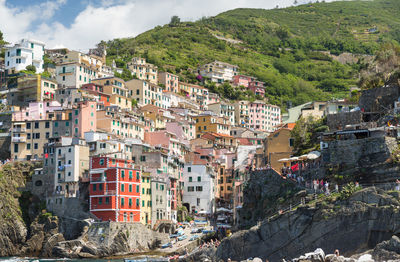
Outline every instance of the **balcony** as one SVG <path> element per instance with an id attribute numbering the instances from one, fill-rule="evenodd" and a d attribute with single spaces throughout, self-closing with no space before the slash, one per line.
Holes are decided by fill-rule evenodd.
<path id="1" fill-rule="evenodd" d="M 26 137 L 12 137 L 11 141 L 15 143 L 25 143 L 26 141 Z"/>
<path id="2" fill-rule="evenodd" d="M 91 177 L 90 181 L 93 182 L 105 182 L 106 181 L 106 177 L 104 176 L 100 176 L 102 177 Z"/>
<path id="3" fill-rule="evenodd" d="M 57 75 L 69 74 L 73 74 L 75 71 L 75 69 L 73 68 L 69 68 L 65 70 L 61 70 L 57 71 Z"/>
<path id="4" fill-rule="evenodd" d="M 65 166 L 63 165 L 59 166 L 57 168 L 58 171 L 65 171 Z"/>
<path id="5" fill-rule="evenodd" d="M 105 192 L 104 190 L 104 195 L 116 195 L 116 190 L 106 190 Z"/>
<path id="6" fill-rule="evenodd" d="M 24 127 L 16 127 L 12 129 L 12 132 L 17 133 L 22 133 L 26 132 L 26 128 Z"/>

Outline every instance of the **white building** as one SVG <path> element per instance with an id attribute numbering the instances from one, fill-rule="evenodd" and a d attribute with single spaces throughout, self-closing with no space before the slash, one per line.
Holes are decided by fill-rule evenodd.
<path id="1" fill-rule="evenodd" d="M 52 185 L 48 188 L 49 192 L 53 192 L 53 194 L 62 197 L 77 197 L 79 194 L 79 182 L 85 172 L 89 171 L 89 149 L 84 140 L 82 140 L 70 137 L 61 137 L 57 138 L 50 138 L 48 143 L 44 145 L 44 163 L 43 172 L 50 178 L 49 181 L 53 181 Z"/>
<path id="2" fill-rule="evenodd" d="M 232 81 L 233 77 L 238 74 L 239 70 L 238 66 L 219 61 L 215 61 L 210 63 L 209 63 L 199 67 L 198 72 L 202 76 L 210 78 L 212 82 L 222 83 L 225 81 Z"/>
<path id="3" fill-rule="evenodd" d="M 5 54 L 5 63 L 6 69 L 14 69 L 18 71 L 25 70 L 28 65 L 32 65 L 36 67 L 36 72 L 41 73 L 44 71 L 43 66 L 44 62 L 43 60 L 45 43 L 34 40 L 22 39 L 21 41 L 13 46 L 6 49 Z"/>
<path id="4" fill-rule="evenodd" d="M 215 193 L 214 180 L 215 178 L 213 170 L 211 166 L 203 165 L 189 164 L 185 164 L 183 175 L 184 179 L 184 184 L 183 205 L 187 207 L 189 212 L 198 211 L 196 212 L 205 211 L 210 213 L 214 213 L 215 205 Z"/>

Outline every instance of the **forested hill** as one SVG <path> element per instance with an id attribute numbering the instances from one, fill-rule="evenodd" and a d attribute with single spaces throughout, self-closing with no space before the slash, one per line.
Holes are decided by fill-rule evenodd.
<path id="1" fill-rule="evenodd" d="M 214 17 L 204 18 L 194 22 L 182 22 L 174 21 L 166 25 L 157 27 L 133 38 L 117 39 L 108 42 L 108 63 L 114 60 L 121 67 L 134 56 L 141 55 L 164 70 L 177 73 L 188 81 L 195 82 L 195 75 L 189 72 L 201 64 L 216 60 L 237 64 L 243 74 L 254 75 L 267 84 L 267 96 L 272 103 L 283 104 L 289 100 L 298 105 L 306 101 L 327 99 L 333 97 L 342 97 L 348 94 L 348 88 L 357 84 L 360 69 L 366 66 L 364 57 L 351 64 L 336 62 L 327 52 L 336 55 L 346 52 L 355 54 L 359 57 L 366 55 L 372 55 L 381 48 L 381 43 L 389 41 L 400 41 L 400 0 L 376 0 L 374 1 L 343 1 L 328 3 L 315 3 L 280 9 L 267 10 L 259 9 L 236 9 L 222 13 Z M 230 99 L 240 99 L 240 94 L 226 90 L 216 90 Z"/>

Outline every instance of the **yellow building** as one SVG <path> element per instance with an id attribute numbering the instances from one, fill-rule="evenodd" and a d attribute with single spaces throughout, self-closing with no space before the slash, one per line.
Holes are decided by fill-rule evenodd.
<path id="1" fill-rule="evenodd" d="M 128 67 L 129 69 L 138 79 L 148 81 L 152 83 L 153 84 L 157 84 L 158 82 L 158 70 L 157 66 L 153 65 L 154 64 L 147 63 L 145 58 L 138 57 L 134 57 L 131 62 L 128 63 Z"/>
<path id="2" fill-rule="evenodd" d="M 136 100 L 139 106 L 143 106 L 151 104 L 160 107 L 162 107 L 162 99 L 163 91 L 162 87 L 156 85 L 143 80 L 134 79 L 129 81 L 128 82 L 127 80 L 126 85 L 129 91 L 129 95 L 131 98 Z"/>
<path id="3" fill-rule="evenodd" d="M 57 82 L 51 79 L 43 77 L 40 75 L 29 75 L 25 74 L 17 78 L 17 84 L 15 88 L 10 88 L 10 91 L 7 96 L 7 100 L 10 105 L 27 106 L 31 102 L 40 102 L 48 100 L 54 100 L 55 93 L 57 88 Z"/>
<path id="4" fill-rule="evenodd" d="M 151 213 L 152 209 L 151 196 L 151 179 L 150 172 L 142 172 L 142 179 L 141 188 L 142 186 L 141 199 L 142 203 L 141 204 L 141 211 L 140 209 L 141 215 L 141 223 L 145 225 L 151 225 Z"/>
<path id="5" fill-rule="evenodd" d="M 110 104 L 118 106 L 122 109 L 127 109 L 131 110 L 132 109 L 132 105 L 131 98 L 129 98 L 129 95 L 128 90 L 125 85 L 125 81 L 119 78 L 115 77 L 104 77 L 106 78 L 101 78 L 93 80 L 92 83 L 95 84 L 102 85 L 103 87 L 103 92 L 106 94 L 110 95 Z"/>
<path id="6" fill-rule="evenodd" d="M 133 116 L 129 115 L 125 115 L 113 110 L 100 110 L 96 112 L 97 119 L 96 124 L 98 131 L 104 131 L 110 134 L 112 134 L 120 138 L 136 138 L 143 139 L 145 129 L 145 125 L 144 121 L 140 121 Z"/>
<path id="7" fill-rule="evenodd" d="M 229 135 L 230 133 L 230 128 L 231 124 L 229 120 L 227 118 L 219 117 L 214 115 L 208 114 L 200 114 L 202 115 L 194 116 L 194 117 L 196 124 L 196 136 L 198 139 L 201 135 L 201 134 L 210 132 Z"/>
<path id="8" fill-rule="evenodd" d="M 293 139 L 291 136 L 291 130 L 293 127 L 289 128 L 282 128 L 277 130 L 268 136 L 266 140 L 264 145 L 265 151 L 264 156 L 267 163 L 271 165 L 271 167 L 280 172 L 281 168 L 285 165 L 281 162 L 277 161 L 284 158 L 290 158 L 293 153 Z"/>

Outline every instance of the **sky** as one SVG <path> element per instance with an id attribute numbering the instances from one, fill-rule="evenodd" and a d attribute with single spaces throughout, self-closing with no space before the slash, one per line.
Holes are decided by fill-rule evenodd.
<path id="1" fill-rule="evenodd" d="M 194 21 L 204 16 L 213 16 L 225 11 L 242 7 L 271 9 L 277 6 L 282 7 L 292 6 L 295 0 L 0 0 L 0 30 L 7 42 L 14 43 L 23 38 L 32 38 L 46 43 L 46 48 L 66 47 L 75 50 L 86 51 L 94 46 L 102 40 L 106 41 L 116 38 L 132 37 L 151 29 L 158 25 L 163 25 L 169 22 L 172 15 L 178 15 L 182 21 Z M 298 0 L 299 3 L 310 2 L 305 0 Z"/>

